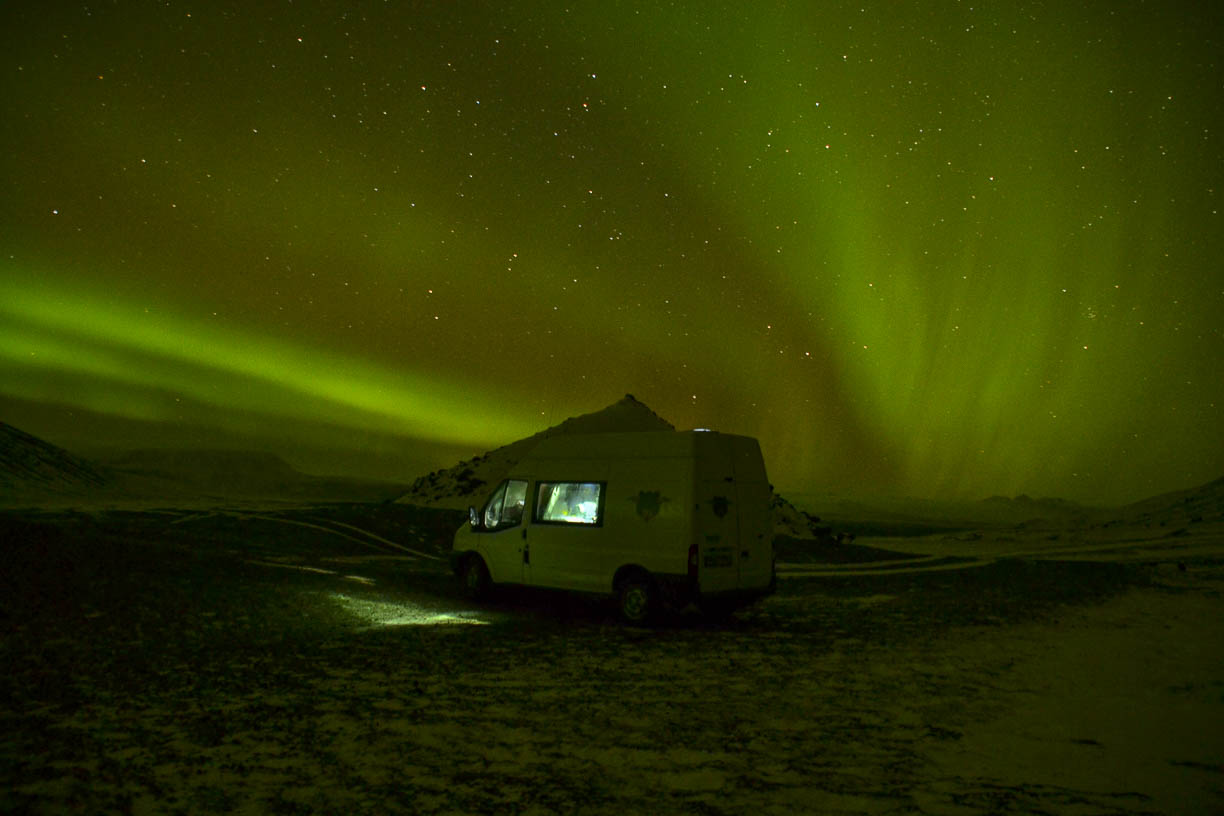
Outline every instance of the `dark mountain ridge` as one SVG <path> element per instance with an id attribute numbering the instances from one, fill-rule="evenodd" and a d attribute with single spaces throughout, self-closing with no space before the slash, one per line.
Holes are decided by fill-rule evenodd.
<path id="1" fill-rule="evenodd" d="M 107 474 L 92 462 L 76 456 L 61 448 L 24 432 L 4 422 L 0 422 L 0 488 L 9 493 L 36 491 L 47 491 L 59 493 L 73 493 L 100 487 L 108 483 Z"/>

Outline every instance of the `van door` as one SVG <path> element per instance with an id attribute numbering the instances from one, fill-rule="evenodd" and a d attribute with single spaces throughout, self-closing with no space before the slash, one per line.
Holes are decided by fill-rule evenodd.
<path id="1" fill-rule="evenodd" d="M 604 590 L 602 576 L 602 530 L 605 512 L 606 483 L 601 481 L 578 481 L 542 480 L 535 483 L 530 521 L 526 529 L 526 554 L 524 568 L 524 583 L 537 586 L 588 591 Z"/>
<path id="2" fill-rule="evenodd" d="M 509 479 L 502 483 L 494 492 L 481 510 L 478 549 L 485 558 L 492 580 L 496 583 L 523 583 L 524 520 L 528 481 Z"/>

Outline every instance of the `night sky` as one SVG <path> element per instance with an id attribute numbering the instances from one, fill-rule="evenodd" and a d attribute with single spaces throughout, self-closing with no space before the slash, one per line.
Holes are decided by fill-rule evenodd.
<path id="1" fill-rule="evenodd" d="M 0 407 L 6 420 L 67 447 L 155 444 L 268 448 L 307 469 L 409 478 L 633 394 L 679 427 L 706 427 L 758 436 L 774 483 L 797 491 L 978 497 L 1021 492 L 1116 504 L 1224 475 L 1224 281 L 1220 195 L 1224 166 L 1222 13 L 1218 4 L 1138 3 L 535 3 L 167 2 L 4 3 L 0 16 L 4 112 L 0 133 L 4 191 L 0 205 Z"/>

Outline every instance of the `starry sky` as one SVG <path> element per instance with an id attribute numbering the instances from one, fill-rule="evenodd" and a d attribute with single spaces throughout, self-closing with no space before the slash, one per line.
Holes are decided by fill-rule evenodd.
<path id="1" fill-rule="evenodd" d="M 8 422 L 75 450 L 140 444 L 271 449 L 304 469 L 407 479 L 632 394 L 679 427 L 707 427 L 759 437 L 774 484 L 805 492 L 975 498 L 1023 493 L 1113 504 L 1204 482 L 1224 474 L 1224 280 L 1221 217 L 1222 10 L 1167 2 L 1008 3 L 736 2 L 178 2 L 5 3 L 0 14 L 4 115 L 0 130 L 0 408 Z"/>

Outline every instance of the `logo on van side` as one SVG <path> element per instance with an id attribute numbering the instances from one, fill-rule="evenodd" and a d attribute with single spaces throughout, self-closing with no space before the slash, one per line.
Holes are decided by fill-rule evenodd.
<path id="1" fill-rule="evenodd" d="M 636 512 L 639 517 L 648 522 L 660 512 L 662 504 L 671 501 L 667 497 L 663 497 L 659 491 L 640 491 L 636 497 L 630 497 L 629 501 L 636 501 Z"/>

